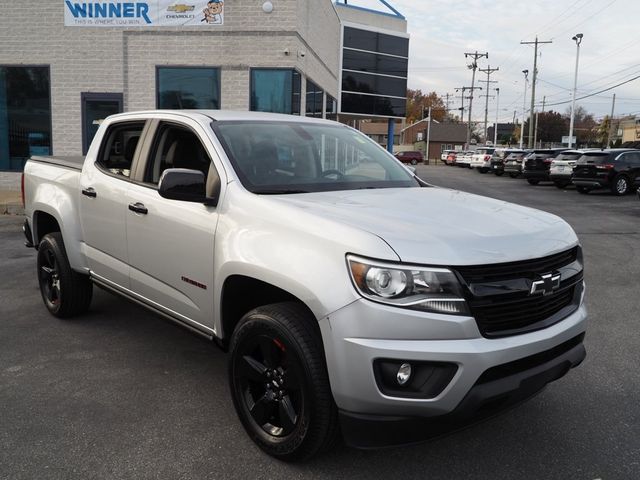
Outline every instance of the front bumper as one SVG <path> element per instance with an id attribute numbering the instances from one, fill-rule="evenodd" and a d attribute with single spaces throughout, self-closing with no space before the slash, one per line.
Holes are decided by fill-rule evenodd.
<path id="1" fill-rule="evenodd" d="M 550 381 L 563 375 L 570 368 L 561 360 L 563 367 L 557 367 L 555 359 L 550 359 L 552 374 L 537 377 L 540 369 L 514 377 L 504 378 L 496 387 L 478 386 L 478 381 L 487 370 L 550 350 L 585 333 L 587 315 L 584 305 L 563 320 L 547 328 L 520 335 L 492 339 L 482 338 L 474 318 L 450 315 L 430 314 L 390 307 L 362 299 L 354 302 L 320 321 L 332 391 L 346 430 L 359 431 L 352 425 L 359 419 L 371 425 L 371 416 L 389 425 L 389 416 L 399 421 L 398 432 L 402 432 L 407 417 L 419 417 L 427 423 L 463 408 L 464 419 L 494 397 L 493 392 L 519 399 L 532 394 L 530 386 L 536 391 Z M 457 371 L 451 380 L 438 395 L 432 398 L 410 398 L 384 395 L 376 382 L 373 366 L 376 359 L 392 359 L 409 362 L 440 362 L 458 365 Z M 344 433 L 351 444 L 365 446 L 354 434 Z M 572 356 L 571 366 L 578 365 L 578 354 Z"/>

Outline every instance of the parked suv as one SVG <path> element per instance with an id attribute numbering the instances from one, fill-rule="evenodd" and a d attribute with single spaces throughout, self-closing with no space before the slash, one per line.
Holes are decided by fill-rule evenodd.
<path id="1" fill-rule="evenodd" d="M 472 156 L 470 164 L 472 168 L 476 168 L 480 173 L 486 173 L 489 171 L 490 161 L 492 156 L 496 149 L 487 147 L 479 147 Z"/>
<path id="2" fill-rule="evenodd" d="M 606 150 L 586 152 L 579 158 L 573 170 L 573 182 L 579 192 L 585 194 L 594 189 L 603 188 L 608 188 L 616 195 L 624 195 L 630 192 L 633 186 L 639 186 L 640 166 L 640 149 L 607 149 Z"/>
<path id="3" fill-rule="evenodd" d="M 507 149 L 496 149 L 493 154 L 489 163 L 489 170 L 493 172 L 497 176 L 502 176 L 505 172 L 505 160 L 513 153 L 521 153 L 525 154 L 523 150 Z"/>
<path id="4" fill-rule="evenodd" d="M 550 181 L 549 172 L 551 163 L 561 152 L 568 150 L 567 148 L 562 148 L 558 149 L 538 149 L 534 150 L 524 158 L 522 174 L 529 184 L 536 185 L 541 181 Z"/>
<path id="5" fill-rule="evenodd" d="M 421 151 L 406 151 L 404 152 L 400 152 L 395 155 L 397 159 L 404 163 L 410 163 L 411 165 L 415 165 L 424 161 L 424 157 Z"/>
<path id="6" fill-rule="evenodd" d="M 457 154 L 456 161 L 456 165 L 460 167 L 472 168 L 470 164 L 472 156 L 475 152 L 471 150 L 460 152 Z"/>
<path id="7" fill-rule="evenodd" d="M 451 151 L 453 152 L 448 153 L 447 158 L 446 156 L 445 164 L 448 165 L 452 166 L 457 164 L 456 163 L 457 155 L 463 153 L 461 152 Z"/>
<path id="8" fill-rule="evenodd" d="M 524 157 L 527 155 L 527 151 L 523 150 L 518 150 L 510 153 L 504 160 L 504 172 L 508 174 L 511 178 L 515 178 L 521 175 L 522 171 L 522 165 Z"/>
<path id="9" fill-rule="evenodd" d="M 561 153 L 552 161 L 550 166 L 549 177 L 556 187 L 562 189 L 571 184 L 571 179 L 573 172 L 573 168 L 576 164 L 578 159 L 585 153 L 581 150 L 569 150 Z"/>
<path id="10" fill-rule="evenodd" d="M 449 150 L 451 149 L 442 151 L 441 156 L 441 161 L 446 164 L 448 155 L 452 153 L 455 153 L 455 150 Z"/>

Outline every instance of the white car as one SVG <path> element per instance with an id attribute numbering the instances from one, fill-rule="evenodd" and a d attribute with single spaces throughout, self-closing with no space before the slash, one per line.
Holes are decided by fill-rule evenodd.
<path id="1" fill-rule="evenodd" d="M 552 161 L 550 166 L 549 177 L 558 188 L 562 189 L 571 184 L 571 178 L 573 174 L 573 169 L 577 163 L 577 161 L 583 154 L 586 150 L 569 150 L 561 153 L 554 159 Z"/>
<path id="2" fill-rule="evenodd" d="M 470 150 L 470 151 L 459 152 L 456 158 L 456 165 L 460 167 L 464 167 L 471 168 L 470 164 L 471 162 L 471 158 L 474 153 L 475 152 Z"/>
<path id="3" fill-rule="evenodd" d="M 455 153 L 457 151 L 455 150 L 444 150 L 441 154 L 441 161 L 444 163 L 446 163 L 448 155 L 451 153 Z"/>
<path id="4" fill-rule="evenodd" d="M 471 158 L 470 165 L 471 168 L 475 168 L 481 173 L 486 173 L 489 171 L 491 158 L 496 148 L 490 147 L 479 147 L 474 153 Z"/>

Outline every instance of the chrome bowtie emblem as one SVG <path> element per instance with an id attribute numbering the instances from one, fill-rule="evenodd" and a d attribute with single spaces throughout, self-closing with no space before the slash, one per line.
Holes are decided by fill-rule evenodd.
<path id="1" fill-rule="evenodd" d="M 561 277 L 560 273 L 554 274 L 550 273 L 539 276 L 542 279 L 532 282 L 531 288 L 530 295 L 540 294 L 547 295 L 551 294 L 560 287 Z"/>

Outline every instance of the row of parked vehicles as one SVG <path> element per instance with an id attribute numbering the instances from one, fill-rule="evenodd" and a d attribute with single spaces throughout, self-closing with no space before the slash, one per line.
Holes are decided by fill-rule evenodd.
<path id="1" fill-rule="evenodd" d="M 625 195 L 640 186 L 640 150 L 632 148 L 600 149 L 571 149 L 563 148 L 541 149 L 521 149 L 481 147 L 473 151 L 449 151 L 444 153 L 441 159 L 445 164 L 475 169 L 481 173 L 493 173 L 498 176 L 506 174 L 513 178 L 524 177 L 530 185 L 536 185 L 542 181 L 553 182 L 557 187 L 562 189 L 574 183 L 579 193 L 586 194 L 595 189 L 607 189 L 617 195 Z"/>

